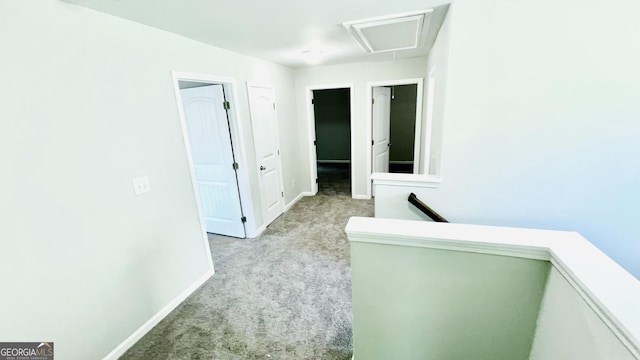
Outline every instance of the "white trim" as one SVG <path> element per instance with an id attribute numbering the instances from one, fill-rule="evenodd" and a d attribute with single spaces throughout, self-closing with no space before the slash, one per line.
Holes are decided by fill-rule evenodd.
<path id="1" fill-rule="evenodd" d="M 246 142 L 243 136 L 242 122 L 240 117 L 239 104 L 238 87 L 235 80 L 231 78 L 201 74 L 173 71 L 171 72 L 174 84 L 174 88 L 183 135 L 189 159 L 189 166 L 191 174 L 192 183 L 200 217 L 201 225 L 208 250 L 208 244 L 201 207 L 196 184 L 194 171 L 192 165 L 188 136 L 183 110 L 181 105 L 182 101 L 180 96 L 179 81 L 182 80 L 223 85 L 227 99 L 230 103 L 232 107 L 228 110 L 230 129 L 230 134 L 232 138 L 232 145 L 236 161 L 240 166 L 237 172 L 238 183 L 242 213 L 246 217 L 245 230 L 245 237 L 252 237 L 255 233 L 257 229 L 256 216 L 251 205 L 252 201 L 252 193 L 249 179 L 247 155 L 245 149 Z"/>
<path id="2" fill-rule="evenodd" d="M 205 251 L 207 255 L 207 260 L 210 271 L 214 271 L 214 267 L 213 263 L 205 225 L 204 217 L 194 170 L 191 150 L 186 123 L 186 119 L 183 108 L 179 82 L 181 79 L 186 80 L 192 80 L 196 75 L 175 72 L 171 72 L 174 89 L 174 93 L 176 97 L 176 102 L 183 140 L 186 152 L 190 179 L 198 213 L 198 218 Z"/>
<path id="3" fill-rule="evenodd" d="M 303 193 L 300 193 L 291 201 L 287 204 L 285 206 L 285 212 L 289 211 L 298 201 L 304 197 Z"/>
<path id="4" fill-rule="evenodd" d="M 392 173 L 373 173 L 371 177 L 374 186 L 380 185 L 393 186 L 408 187 L 431 188 L 436 188 L 441 184 L 441 180 L 439 177 L 431 175 Z"/>
<path id="5" fill-rule="evenodd" d="M 372 139 L 372 109 L 370 101 L 373 95 L 373 87 L 382 86 L 409 85 L 415 84 L 417 88 L 416 101 L 416 118 L 414 136 L 415 136 L 414 145 L 414 164 L 420 164 L 420 158 L 422 123 L 423 96 L 424 78 L 412 78 L 410 79 L 404 79 L 366 82 L 366 120 L 367 145 L 366 152 L 366 171 L 368 178 L 366 190 L 369 197 L 372 195 L 372 185 L 370 176 L 372 173 L 372 151 L 370 146 Z M 419 166 L 414 166 L 414 174 L 418 174 Z"/>
<path id="6" fill-rule="evenodd" d="M 308 134 L 309 162 L 310 180 L 310 184 L 311 192 L 315 194 L 318 192 L 318 185 L 315 181 L 317 177 L 317 166 L 316 168 L 317 160 L 316 145 L 314 144 L 315 138 L 315 118 L 313 106 L 312 102 L 313 100 L 313 91 L 314 89 L 308 86 L 306 89 L 307 120 Z"/>
<path id="7" fill-rule="evenodd" d="M 640 312 L 637 307 L 640 302 L 640 282 L 579 234 L 574 232 L 457 224 L 375 218 L 352 217 L 347 225 L 346 230 L 351 243 L 371 243 L 440 249 L 507 256 L 549 261 L 565 277 L 578 293 L 635 357 L 640 358 Z"/>
<path id="8" fill-rule="evenodd" d="M 256 81 L 247 80 L 246 82 L 247 86 L 265 88 L 270 89 L 274 89 L 274 87 L 271 83 Z"/>
<path id="9" fill-rule="evenodd" d="M 434 9 L 427 9 L 418 11 L 406 12 L 351 21 L 341 23 L 345 28 L 367 53 L 377 53 L 402 50 L 407 49 L 414 49 L 421 45 L 423 45 L 426 39 L 426 33 L 428 32 L 432 14 Z M 418 23 L 416 30 L 416 43 L 412 46 L 407 47 L 381 50 L 374 50 L 367 37 L 360 28 L 399 22 L 409 19 L 415 19 Z"/>
<path id="10" fill-rule="evenodd" d="M 116 360 L 121 356 L 132 346 L 146 334 L 189 296 L 209 279 L 214 273 L 213 269 L 211 269 L 198 279 L 175 298 L 161 309 L 141 326 L 102 359 L 105 360 Z"/>
<path id="11" fill-rule="evenodd" d="M 295 197 L 297 198 L 295 198 L 285 206 L 285 212 L 289 211 L 294 205 L 304 197 L 307 196 L 313 196 L 314 194 L 310 192 L 302 192 Z"/>
<path id="12" fill-rule="evenodd" d="M 414 157 L 413 161 L 414 165 L 413 173 L 418 175 L 419 171 L 419 166 L 418 166 L 420 159 L 420 154 L 422 146 L 422 138 L 421 134 L 422 130 L 422 118 L 424 91 L 424 81 L 421 77 L 419 80 L 418 78 L 417 89 L 416 116 L 415 132 L 414 149 Z M 427 124 L 427 128 L 429 128 L 430 124 Z"/>
<path id="13" fill-rule="evenodd" d="M 640 359 L 640 342 L 636 336 L 635 342 L 632 334 L 630 335 L 628 331 L 620 322 L 617 318 L 615 313 L 606 307 L 597 297 L 597 295 L 593 294 L 573 272 L 557 257 L 552 257 L 551 262 L 554 267 L 560 274 L 605 324 L 637 359 Z"/>
<path id="14" fill-rule="evenodd" d="M 372 197 L 369 195 L 352 195 L 352 198 L 355 199 L 366 200 L 370 200 Z"/>
<path id="15" fill-rule="evenodd" d="M 351 160 L 317 160 L 317 163 L 337 164 L 347 164 L 351 163 Z"/>
<path id="16" fill-rule="evenodd" d="M 261 225 L 258 229 L 257 228 L 253 234 L 252 232 L 251 236 L 249 236 L 247 237 L 253 239 L 258 237 L 262 235 L 265 230 L 266 232 L 266 225 Z"/>
<path id="17" fill-rule="evenodd" d="M 434 9 L 430 8 L 432 9 L 413 11 L 404 12 L 393 14 L 374 17 L 352 21 L 347 21 L 343 23 L 343 26 L 349 26 L 353 24 L 365 23 L 382 21 L 392 19 L 407 17 L 424 14 L 432 13 Z"/>
<path id="18" fill-rule="evenodd" d="M 424 174 L 431 174 L 431 144 L 433 128 L 433 119 L 435 99 L 436 73 L 436 66 L 433 66 L 430 70 L 428 75 L 427 88 L 426 118 L 425 121 L 425 143 L 429 145 L 424 147 L 424 155 L 422 159 L 422 168 Z M 417 161 L 416 164 L 420 164 Z"/>
<path id="19" fill-rule="evenodd" d="M 308 132 L 309 159 L 311 191 L 314 195 L 318 193 L 318 186 L 315 180 L 317 177 L 317 158 L 316 149 L 314 143 L 316 137 L 315 130 L 315 121 L 314 110 L 312 104 L 314 90 L 344 89 L 346 88 L 350 89 L 350 139 L 351 157 L 350 161 L 351 165 L 351 177 L 355 172 L 355 143 L 356 139 L 354 131 L 355 127 L 354 121 L 355 101 L 355 83 L 341 83 L 339 84 L 333 84 L 311 85 L 306 87 L 307 118 Z M 351 181 L 351 189 L 352 197 L 355 198 L 355 181 Z"/>
<path id="20" fill-rule="evenodd" d="M 316 195 L 310 192 L 303 192 L 299 194 L 298 194 L 296 198 L 291 201 L 290 203 L 285 206 L 285 208 L 284 212 L 286 212 L 290 210 L 296 203 L 304 197 L 307 196 L 312 196 Z M 266 230 L 266 226 L 264 225 L 257 229 L 257 231 L 249 238 L 255 238 L 261 235 Z"/>
<path id="21" fill-rule="evenodd" d="M 230 102 L 231 107 L 228 111 L 230 123 L 231 134 L 234 147 L 234 153 L 236 157 L 236 161 L 239 162 L 239 169 L 237 170 L 242 209 L 243 213 L 246 218 L 245 229 L 246 236 L 251 236 L 258 227 L 257 218 L 252 206 L 253 200 L 249 174 L 249 163 L 246 150 L 248 143 L 243 135 L 244 133 L 240 116 L 240 104 L 238 92 L 238 87 L 234 79 L 225 86 L 230 87 L 231 98 L 226 99 Z M 251 142 L 253 147 L 253 138 Z"/>
<path id="22" fill-rule="evenodd" d="M 356 129 L 354 117 L 355 109 L 355 84 L 351 83 L 349 87 L 350 89 L 350 132 L 351 140 L 351 167 L 350 171 L 351 183 L 351 193 L 353 199 L 355 192 L 355 187 L 356 181 L 354 181 L 353 177 L 356 172 L 356 162 L 354 161 L 356 154 L 356 150 L 355 144 L 357 143 L 354 129 Z"/>

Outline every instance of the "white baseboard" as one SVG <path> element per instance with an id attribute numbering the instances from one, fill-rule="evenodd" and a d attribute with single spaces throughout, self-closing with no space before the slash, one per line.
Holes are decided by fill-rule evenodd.
<path id="1" fill-rule="evenodd" d="M 355 199 L 360 199 L 367 200 L 371 199 L 371 196 L 367 195 L 352 195 L 352 198 Z"/>
<path id="2" fill-rule="evenodd" d="M 286 212 L 290 210 L 298 201 L 304 197 L 304 193 L 300 193 L 290 202 L 286 205 L 285 206 L 284 212 Z"/>
<path id="3" fill-rule="evenodd" d="M 352 162 L 349 160 L 317 160 L 317 163 L 320 164 L 349 164 Z"/>
<path id="4" fill-rule="evenodd" d="M 255 232 L 251 233 L 247 233 L 247 238 L 256 238 L 260 236 L 266 229 L 266 227 L 265 225 L 261 225 Z"/>
<path id="5" fill-rule="evenodd" d="M 214 270 L 211 269 L 198 279 L 147 321 L 107 355 L 102 360 L 116 360 L 128 350 L 132 346 L 163 319 L 190 295 L 214 274 Z"/>
<path id="6" fill-rule="evenodd" d="M 304 197 L 307 196 L 313 196 L 315 195 L 311 192 L 301 192 L 299 195 L 288 204 L 285 207 L 284 211 L 286 212 L 290 210 L 296 203 Z"/>
<path id="7" fill-rule="evenodd" d="M 294 206 L 302 197 L 307 196 L 312 196 L 314 195 L 310 192 L 303 192 L 299 194 L 298 194 L 290 203 L 285 205 L 284 212 L 286 212 L 290 210 L 290 208 Z M 263 225 L 258 228 L 255 232 L 247 233 L 247 238 L 256 238 L 260 236 L 266 229 L 266 225 Z"/>

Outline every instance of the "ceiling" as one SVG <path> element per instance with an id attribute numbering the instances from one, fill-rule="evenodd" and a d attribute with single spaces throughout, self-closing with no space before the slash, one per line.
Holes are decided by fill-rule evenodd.
<path id="1" fill-rule="evenodd" d="M 320 65 L 389 60 L 426 55 L 431 47 L 448 9 L 447 0 L 403 0 L 399 1 L 337 0 L 312 1 L 306 0 L 153 0 L 63 0 L 82 6 L 178 34 L 208 44 L 294 68 Z M 426 32 L 417 48 L 393 51 L 367 53 L 361 42 L 357 41 L 342 23 L 399 14 L 406 14 L 433 9 L 425 23 Z M 394 42 L 392 37 L 379 43 Z M 408 42 L 399 38 L 399 46 Z M 380 27 L 379 34 L 387 31 Z"/>

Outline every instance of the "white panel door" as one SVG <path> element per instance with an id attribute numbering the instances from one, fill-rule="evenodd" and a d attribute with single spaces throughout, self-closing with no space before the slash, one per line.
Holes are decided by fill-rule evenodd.
<path id="1" fill-rule="evenodd" d="M 180 90 L 192 161 L 201 206 L 207 232 L 237 237 L 245 237 L 245 231 L 235 168 L 227 115 L 224 105 L 225 99 L 222 85 L 211 85 L 200 87 Z"/>
<path id="2" fill-rule="evenodd" d="M 391 89 L 387 87 L 373 87 L 372 92 L 373 96 L 372 113 L 372 172 L 380 172 L 385 173 L 389 172 L 390 135 L 390 113 Z"/>
<path id="3" fill-rule="evenodd" d="M 248 91 L 256 157 L 258 167 L 263 218 L 264 226 L 268 225 L 284 211 L 284 204 L 278 134 L 277 116 L 275 108 L 275 91 L 271 88 L 252 85 L 248 85 Z"/>

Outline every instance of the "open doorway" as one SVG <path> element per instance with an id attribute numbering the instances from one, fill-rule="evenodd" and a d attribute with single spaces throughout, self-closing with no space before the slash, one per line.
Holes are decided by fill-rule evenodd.
<path id="1" fill-rule="evenodd" d="M 416 165 L 414 161 L 415 136 L 417 100 L 417 84 L 408 84 L 406 85 L 395 85 L 390 87 L 391 91 L 390 122 L 390 140 L 391 144 L 389 158 L 389 173 L 414 173 L 414 168 Z"/>
<path id="2" fill-rule="evenodd" d="M 242 143 L 237 126 L 237 117 L 235 85 L 233 80 L 203 75 L 173 72 L 173 78 L 178 110 L 189 163 L 192 181 L 201 224 L 204 232 L 212 233 L 242 238 L 254 235 L 248 230 L 254 228 L 253 223 L 247 224 L 247 218 L 253 219 L 251 211 L 240 200 L 250 198 L 247 173 L 238 169 L 237 163 L 245 163 Z"/>
<path id="3" fill-rule="evenodd" d="M 371 146 L 368 152 L 369 162 L 369 173 L 418 173 L 420 160 L 422 118 L 423 79 L 410 79 L 367 83 L 367 89 L 371 102 L 368 108 L 370 123 L 370 132 Z M 371 194 L 371 183 L 367 192 Z"/>
<path id="4" fill-rule="evenodd" d="M 350 121 L 351 117 L 350 106 L 350 88 L 338 88 L 336 89 L 329 89 L 313 90 L 313 96 L 316 142 L 316 161 L 318 185 L 318 193 L 329 195 L 351 195 L 351 130 Z"/>
<path id="5" fill-rule="evenodd" d="M 352 135 L 351 131 L 352 125 L 352 109 L 353 85 L 335 85 L 333 86 L 321 86 L 307 88 L 310 99 L 309 117 L 311 121 L 310 136 L 313 147 L 311 153 L 311 163 L 317 165 L 312 167 L 312 179 L 314 179 L 314 192 L 326 195 L 335 195 L 352 196 Z"/>

